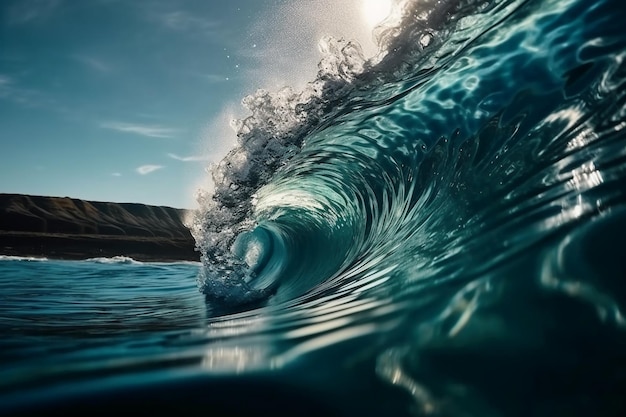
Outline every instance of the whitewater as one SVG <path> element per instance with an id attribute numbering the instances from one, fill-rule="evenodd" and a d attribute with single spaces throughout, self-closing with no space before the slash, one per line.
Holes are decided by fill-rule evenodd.
<path id="1" fill-rule="evenodd" d="M 236 122 L 237 144 L 222 161 L 210 167 L 213 185 L 199 195 L 200 208 L 188 222 L 203 258 L 200 263 L 141 263 L 125 257 L 74 262 L 0 257 L 0 412 L 31 416 L 48 409 L 66 413 L 118 412 L 140 407 L 144 412 L 234 415 L 555 416 L 622 416 L 626 411 L 626 299 L 624 251 L 626 240 L 626 59 L 625 5 L 619 0 L 416 0 L 399 2 L 390 17 L 374 30 L 380 53 L 366 60 L 357 42 L 326 37 L 319 42 L 323 55 L 316 77 L 302 89 L 258 90 L 242 100 L 250 115 Z"/>

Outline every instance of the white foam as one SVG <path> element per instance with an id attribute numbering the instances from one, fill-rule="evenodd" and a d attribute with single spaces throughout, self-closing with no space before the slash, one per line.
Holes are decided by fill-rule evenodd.
<path id="1" fill-rule="evenodd" d="M 104 264 L 142 264 L 142 262 L 136 260 L 130 257 L 122 256 L 115 256 L 111 257 L 100 257 L 90 258 L 85 260 L 86 262 L 90 262 Z"/>
<path id="2" fill-rule="evenodd" d="M 20 261 L 35 262 L 39 262 L 48 261 L 48 258 L 44 257 L 36 257 L 22 256 L 4 255 L 0 255 L 0 261 Z"/>

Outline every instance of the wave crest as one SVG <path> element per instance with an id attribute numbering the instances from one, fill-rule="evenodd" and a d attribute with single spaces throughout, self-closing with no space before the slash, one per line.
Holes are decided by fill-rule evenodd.
<path id="1" fill-rule="evenodd" d="M 384 95 L 374 99 L 385 100 L 396 95 L 394 80 L 413 73 L 415 67 L 423 64 L 423 59 L 443 45 L 443 38 L 454 31 L 451 25 L 466 15 L 487 10 L 495 5 L 512 3 L 505 1 L 480 2 L 472 1 L 429 1 L 425 2 L 405 1 L 398 5 L 393 16 L 376 29 L 375 35 L 380 45 L 380 53 L 371 60 L 366 60 L 359 45 L 354 42 L 326 37 L 319 44 L 323 57 L 319 64 L 316 78 L 300 92 L 288 87 L 275 92 L 260 90 L 244 98 L 242 104 L 250 112 L 250 116 L 232 123 L 237 135 L 237 144 L 222 161 L 209 167 L 214 185 L 213 192 L 202 191 L 198 199 L 201 208 L 197 212 L 190 227 L 202 254 L 203 270 L 198 279 L 200 289 L 209 297 L 237 302 L 246 302 L 267 297 L 275 284 L 263 278 L 264 268 L 251 269 L 245 259 L 250 255 L 235 248 L 237 237 L 243 233 L 252 233 L 259 224 L 256 206 L 259 190 L 274 179 L 301 152 L 305 142 L 336 121 L 347 111 L 370 106 L 376 102 L 362 98 L 375 88 Z M 280 233 L 273 236 L 269 241 L 282 240 Z M 366 219 L 369 214 L 362 213 L 354 218 Z M 272 252 L 273 248 L 261 248 L 261 253 Z M 379 88 L 384 83 L 390 84 L 391 89 Z"/>

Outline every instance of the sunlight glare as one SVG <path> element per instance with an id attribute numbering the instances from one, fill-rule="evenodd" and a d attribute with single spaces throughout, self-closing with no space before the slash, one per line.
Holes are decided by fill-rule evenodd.
<path id="1" fill-rule="evenodd" d="M 372 28 L 381 22 L 389 15 L 391 10 L 392 0 L 362 0 L 362 11 L 366 24 Z"/>

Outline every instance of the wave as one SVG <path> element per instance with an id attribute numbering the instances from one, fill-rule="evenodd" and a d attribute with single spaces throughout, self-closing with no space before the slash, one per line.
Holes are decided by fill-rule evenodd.
<path id="1" fill-rule="evenodd" d="M 608 24 L 603 17 L 613 5 L 609 0 L 589 9 L 581 0 L 495 1 L 405 1 L 398 4 L 391 18 L 375 30 L 381 53 L 366 61 L 357 43 L 325 37 L 320 43 L 324 55 L 315 78 L 302 92 L 288 88 L 272 93 L 261 89 L 242 101 L 252 115 L 236 123 L 238 143 L 219 164 L 211 167 L 215 191 L 203 193 L 191 228 L 204 262 L 198 286 L 210 298 L 236 304 L 272 299 L 277 303 L 336 283 L 369 282 L 374 276 L 405 283 L 483 271 L 507 261 L 558 231 L 600 214 L 624 201 L 622 172 L 624 111 L 623 66 L 624 41 L 615 18 Z"/>
<path id="2" fill-rule="evenodd" d="M 5 255 L 0 255 L 0 261 L 14 261 L 35 262 L 43 262 L 48 261 L 48 258 L 42 257 L 21 256 Z"/>
<path id="3" fill-rule="evenodd" d="M 84 262 L 90 262 L 100 264 L 143 264 L 143 262 L 134 259 L 130 257 L 124 256 L 114 256 L 112 257 L 98 257 L 85 259 Z"/>
<path id="4" fill-rule="evenodd" d="M 372 90 L 389 79 L 397 79 L 411 72 L 411 68 L 398 66 L 396 62 L 416 55 L 420 58 L 426 47 L 440 37 L 436 29 L 453 20 L 452 16 L 445 17 L 453 2 L 429 2 L 424 5 L 426 12 L 418 19 L 413 19 L 417 3 L 408 1 L 395 7 L 387 23 L 379 27 L 376 34 L 381 51 L 373 60 L 366 61 L 359 45 L 354 42 L 326 37 L 320 41 L 320 50 L 325 55 L 319 64 L 317 78 L 299 92 L 287 87 L 273 94 L 263 89 L 243 99 L 243 104 L 251 113 L 250 117 L 235 122 L 238 144 L 219 164 L 210 167 L 214 188 L 213 193 L 203 192 L 199 198 L 200 208 L 191 224 L 191 229 L 201 253 L 205 269 L 198 281 L 202 291 L 213 296 L 239 302 L 268 296 L 274 279 L 264 279 L 254 285 L 249 284 L 257 276 L 260 269 L 241 248 L 240 240 L 250 241 L 249 246 L 265 264 L 273 248 L 282 248 L 284 252 L 274 251 L 270 277 L 280 275 L 282 268 L 280 259 L 284 254 L 285 243 L 278 232 L 262 227 L 251 233 L 258 224 L 254 214 L 257 197 L 255 193 L 301 152 L 306 137 L 334 118 L 353 92 Z M 269 234 L 270 238 L 258 240 L 253 237 Z M 416 39 L 420 40 L 416 45 L 411 42 Z M 415 65 L 421 60 L 413 58 Z M 238 240 L 239 235 L 247 236 Z"/>
<path id="5" fill-rule="evenodd" d="M 204 194 L 192 229 L 202 253 L 201 267 L 148 263 L 130 269 L 120 257 L 121 267 L 68 262 L 27 269 L 5 261 L 2 313 L 8 346 L 5 398 L 17 393 L 23 404 L 93 406 L 93 399 L 123 409 L 166 392 L 174 404 L 221 405 L 212 387 L 245 395 L 247 413 L 272 394 L 277 415 L 299 407 L 291 392 L 338 415 L 523 416 L 625 416 L 626 308 L 624 248 L 626 239 L 626 8 L 621 0 L 554 0 L 426 1 L 402 1 L 391 18 L 375 31 L 382 50 L 373 60 L 363 60 L 356 43 L 324 38 L 325 55 L 317 78 L 302 91 L 258 92 L 244 100 L 253 114 L 237 124 L 239 144 L 213 169 L 216 190 Z M 204 300 L 193 289 L 196 272 Z M 228 394 L 223 409 L 233 410 Z"/>

